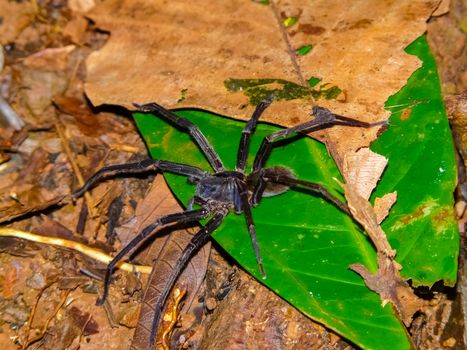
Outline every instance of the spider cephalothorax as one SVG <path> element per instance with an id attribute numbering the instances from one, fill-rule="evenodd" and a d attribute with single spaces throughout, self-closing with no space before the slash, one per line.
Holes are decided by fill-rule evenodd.
<path id="1" fill-rule="evenodd" d="M 255 157 L 251 173 L 246 174 L 246 162 L 249 149 L 251 135 L 254 131 L 259 118 L 272 101 L 267 100 L 260 103 L 256 108 L 251 118 L 243 129 L 238 150 L 236 168 L 233 172 L 225 169 L 220 158 L 196 125 L 188 120 L 178 116 L 155 103 L 136 105 L 138 111 L 154 113 L 170 121 L 178 127 L 189 133 L 203 152 L 213 169 L 212 173 L 194 166 L 155 159 L 148 159 L 135 163 L 108 166 L 103 168 L 90 178 L 83 187 L 74 194 L 75 197 L 80 196 L 105 176 L 120 173 L 139 173 L 152 170 L 163 172 L 169 172 L 185 176 L 197 187 L 186 211 L 163 216 L 148 226 L 120 251 L 108 265 L 106 271 L 103 296 L 97 301 L 100 305 L 107 297 L 111 274 L 116 264 L 143 240 L 163 225 L 177 223 L 196 222 L 203 219 L 209 219 L 206 225 L 200 229 L 179 257 L 171 275 L 165 281 L 154 306 L 154 318 L 148 348 L 152 349 L 164 305 L 173 286 L 182 270 L 193 255 L 209 238 L 213 231 L 217 229 L 225 217 L 231 211 L 245 216 L 246 224 L 252 243 L 258 266 L 263 278 L 267 278 L 256 237 L 256 231 L 250 207 L 260 204 L 261 198 L 282 193 L 295 186 L 306 187 L 328 199 L 345 212 L 349 213 L 347 205 L 327 191 L 322 185 L 297 179 L 291 170 L 284 167 L 265 168 L 265 163 L 276 141 L 300 133 L 305 133 L 338 125 L 357 127 L 370 127 L 382 124 L 380 123 L 370 124 L 335 114 L 324 108 L 316 106 L 312 108 L 315 118 L 302 124 L 275 132 L 264 138 L 259 150 Z M 198 209 L 193 209 L 194 204 L 200 205 Z"/>

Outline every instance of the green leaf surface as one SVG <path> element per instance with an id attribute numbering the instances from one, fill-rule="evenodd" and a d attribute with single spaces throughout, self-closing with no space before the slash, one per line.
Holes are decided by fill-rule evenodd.
<path id="1" fill-rule="evenodd" d="M 253 211 L 259 243 L 267 275 L 265 281 L 260 276 L 243 216 L 231 213 L 213 236 L 242 266 L 259 280 L 310 317 L 326 325 L 361 347 L 371 349 L 410 349 L 410 343 L 404 327 L 396 317 L 391 305 L 382 306 L 379 296 L 367 288 L 360 277 L 347 268 L 351 263 L 362 263 L 371 271 L 376 271 L 376 254 L 365 234 L 353 221 L 328 202 L 305 191 L 290 191 L 279 196 L 266 198 Z M 440 100 L 436 69 L 432 68 L 420 74 L 417 70 L 405 90 L 417 89 L 426 90 L 420 101 L 410 97 L 408 102 L 398 95 L 391 98 L 387 105 L 395 107 L 389 128 L 372 148 L 390 158 L 390 164 L 377 191 L 379 196 L 395 189 L 399 190 L 399 201 L 384 224 L 394 248 L 398 249 L 398 259 L 404 266 L 404 276 L 410 276 L 417 282 L 433 281 L 444 278 L 453 282 L 456 265 L 457 242 L 454 223 L 451 216 L 439 216 L 448 209 L 448 198 L 452 193 L 455 173 L 451 139 Z M 274 149 L 267 166 L 279 165 L 289 167 L 299 178 L 323 184 L 336 196 L 343 198 L 333 177 L 340 179 L 338 169 L 322 144 L 310 138 L 297 138 Z M 195 165 L 207 170 L 211 170 L 205 158 L 189 136 L 158 117 L 145 114 L 135 114 L 135 119 L 148 146 L 152 157 Z M 197 124 L 217 151 L 228 169 L 234 169 L 238 143 L 244 123 L 200 111 L 185 110 L 176 112 Z M 186 183 L 186 178 L 166 173 L 169 185 L 181 202 L 186 204 L 194 193 L 194 187 Z M 260 123 L 252 140 L 249 161 L 250 165 L 263 137 L 279 128 Z M 416 115 L 420 110 L 422 121 L 408 129 L 400 119 L 400 108 L 394 105 L 404 104 L 412 106 L 412 113 L 408 121 L 417 120 Z M 409 49 L 427 61 L 432 60 L 426 45 L 417 42 Z M 414 248 L 433 240 L 438 259 Z M 431 164 L 434 159 L 442 160 L 442 172 L 439 164 Z M 431 155 L 424 164 L 425 153 Z M 413 218 L 413 223 L 407 223 L 407 218 Z M 435 226 L 442 230 L 429 230 Z M 422 130 L 425 136 L 418 136 Z M 443 249 L 436 249 L 442 243 Z M 432 105 L 433 99 L 439 102 Z"/>
<path id="2" fill-rule="evenodd" d="M 389 216 L 382 226 L 387 235 L 392 247 L 398 251 L 396 259 L 403 267 L 401 273 L 403 277 L 412 279 L 414 285 L 431 285 L 439 280 L 444 280 L 447 285 L 455 285 L 457 273 L 457 260 L 459 248 L 458 230 L 453 210 L 454 201 L 453 194 L 456 184 L 456 172 L 455 153 L 451 134 L 442 98 L 435 60 L 430 52 L 426 38 L 422 36 L 408 47 L 406 51 L 419 57 L 424 65 L 413 74 L 404 88 L 387 100 L 386 108 L 392 112 L 389 130 L 382 134 L 372 146 L 372 150 L 389 158 L 388 166 L 373 196 L 380 196 L 396 190 L 398 194 L 398 199 Z"/>
<path id="3" fill-rule="evenodd" d="M 355 343 L 367 348 L 382 349 L 393 349 L 396 343 L 398 349 L 409 348 L 404 328 L 395 317 L 391 305 L 382 308 L 380 297 L 365 286 L 360 276 L 348 269 L 349 264 L 360 262 L 373 271 L 377 269 L 374 249 L 359 228 L 352 220 L 326 201 L 309 193 L 289 190 L 286 194 L 264 199 L 259 206 L 253 209 L 259 243 L 268 279 L 262 280 L 258 270 L 244 217 L 233 213 L 228 216 L 223 224 L 214 234 L 215 239 L 249 272 L 285 299 L 311 317 L 336 330 Z M 303 137 L 273 150 L 267 166 L 282 165 L 292 169 L 299 178 L 324 184 L 333 193 L 343 198 L 333 177 L 341 178 L 337 168 L 322 143 Z M 190 164 L 209 170 L 209 165 L 190 137 L 158 118 L 150 115 L 135 114 L 136 121 L 150 149 L 152 157 Z M 226 118 L 220 118 L 205 112 L 184 110 L 176 113 L 197 124 L 220 155 L 227 168 L 234 169 L 238 143 L 244 123 Z M 170 186 L 182 203 L 187 203 L 194 192 L 194 187 L 187 184 L 185 177 L 165 174 Z M 260 124 L 252 140 L 250 156 L 256 152 L 263 137 L 279 129 L 270 125 Z M 387 345 L 388 336 L 393 340 L 391 346 Z"/>

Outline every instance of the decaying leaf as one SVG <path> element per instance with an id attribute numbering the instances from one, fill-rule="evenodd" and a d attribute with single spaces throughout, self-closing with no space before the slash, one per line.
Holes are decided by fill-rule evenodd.
<path id="1" fill-rule="evenodd" d="M 6 0 L 2 0 L 0 3 L 0 7 L 2 11 L 2 20 L 0 24 L 0 44 L 7 44 L 14 41 L 19 34 L 27 27 L 34 16 L 36 9 L 33 2 L 18 2 Z"/>
<path id="2" fill-rule="evenodd" d="M 33 152 L 26 166 L 19 173 L 17 178 L 10 186 L 0 189 L 0 222 L 5 222 L 26 214 L 44 209 L 54 204 L 58 204 L 65 200 L 69 192 L 70 175 L 68 171 L 66 159 L 63 157 L 57 157 L 52 164 L 50 154 L 43 149 L 39 147 Z"/>
<path id="3" fill-rule="evenodd" d="M 362 148 L 356 152 L 349 154 L 345 157 L 342 171 L 347 183 L 351 183 L 360 196 L 367 200 L 369 199 L 371 194 L 375 188 L 387 164 L 387 159 L 384 157 L 372 151 L 368 148 Z M 397 199 L 397 192 L 393 192 L 375 200 L 374 210 L 377 217 L 378 224 L 381 223 L 388 214 L 390 209 Z"/>
<path id="4" fill-rule="evenodd" d="M 369 271 L 364 265 L 357 263 L 351 265 L 348 267 L 362 276 L 367 286 L 380 295 L 383 305 L 390 302 L 394 305 L 405 325 L 409 326 L 412 320 L 412 315 L 422 307 L 423 301 L 416 296 L 413 291 L 407 283 L 400 275 L 399 271 L 402 267 L 395 261 L 396 251 L 392 249 L 383 230 L 379 224 L 377 216 L 371 204 L 358 193 L 352 185 L 348 184 L 341 184 L 345 191 L 345 195 L 350 209 L 355 219 L 363 226 L 370 237 L 377 250 L 378 264 L 378 272 L 374 274 Z"/>
<path id="5" fill-rule="evenodd" d="M 354 153 L 347 155 L 344 160 L 343 171 L 343 175 L 347 183 L 352 183 L 355 187 L 355 189 L 363 198 L 368 199 L 370 196 L 381 176 L 387 164 L 387 160 L 385 157 L 375 153 L 368 148 L 363 148 Z"/>
<path id="6" fill-rule="evenodd" d="M 158 284 L 163 283 L 167 275 L 171 273 L 172 269 L 182 250 L 188 243 L 196 230 L 172 230 L 170 227 L 167 231 L 159 230 L 160 234 L 153 242 L 150 247 L 141 254 L 140 260 L 144 263 L 153 265 L 153 272 L 148 279 L 148 286 L 142 302 L 139 321 L 135 333 L 132 345 L 135 348 L 143 348 L 149 344 L 149 338 L 154 312 L 154 300 L 158 293 Z M 154 181 L 151 188 L 143 201 L 138 204 L 134 218 L 118 230 L 122 242 L 127 242 L 142 230 L 146 226 L 164 215 L 178 212 L 183 210 L 167 186 L 163 177 L 158 175 Z M 198 290 L 204 278 L 210 251 L 209 243 L 201 249 L 192 259 L 179 278 L 177 283 L 190 291 L 185 299 L 184 308 L 185 312 L 196 306 L 195 299 Z"/>
<path id="7" fill-rule="evenodd" d="M 64 47 L 58 48 L 51 48 L 45 49 L 25 58 L 23 62 L 24 65 L 30 68 L 41 68 L 54 71 L 59 71 L 65 69 L 68 62 L 68 57 L 71 52 L 75 49 L 75 45 L 69 45 Z"/>
<path id="8" fill-rule="evenodd" d="M 88 74 L 86 92 L 94 104 L 115 104 L 133 108 L 132 104 L 156 101 L 169 108 L 195 107 L 242 119 L 248 119 L 248 109 L 243 108 L 250 102 L 244 87 L 235 92 L 228 92 L 224 84 L 234 78 L 247 83 L 255 79 L 281 79 L 304 89 L 315 83 L 314 88 L 325 89 L 334 86 L 343 92 L 344 98 L 317 101 L 335 112 L 366 121 L 386 119 L 389 113 L 383 109 L 385 100 L 403 86 L 410 75 L 420 64 L 417 58 L 407 55 L 402 49 L 425 31 L 426 21 L 439 1 L 400 1 L 396 4 L 381 1 L 357 2 L 344 9 L 341 1 L 269 1 L 268 5 L 247 0 L 225 1 L 206 0 L 194 3 L 175 1 L 164 3 L 154 0 L 141 3 L 133 0 L 104 2 L 88 14 L 98 26 L 111 32 L 110 39 L 103 49 L 91 55 L 87 61 Z M 308 120 L 312 102 L 311 95 L 277 101 L 266 113 L 264 120 L 284 126 L 290 126 Z M 365 130 L 344 130 L 336 128 L 328 132 L 327 145 L 340 166 L 345 153 L 368 145 L 376 136 L 376 128 Z M 305 55 L 296 55 L 295 50 L 305 45 L 313 45 L 311 51 Z M 277 89 L 266 84 L 257 88 L 258 94 Z M 286 26 L 282 21 L 292 16 L 297 17 L 293 25 Z"/>
<path id="9" fill-rule="evenodd" d="M 397 192 L 395 191 L 396 192 L 389 193 L 380 198 L 379 197 L 375 198 L 374 209 L 376 215 L 377 221 L 378 224 L 382 224 L 381 223 L 388 215 L 390 210 L 397 200 Z"/>

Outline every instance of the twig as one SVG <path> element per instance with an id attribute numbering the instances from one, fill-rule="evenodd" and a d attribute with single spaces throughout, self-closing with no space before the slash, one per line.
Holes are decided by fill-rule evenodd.
<path id="1" fill-rule="evenodd" d="M 60 118 L 57 118 L 57 122 L 55 123 L 55 127 L 58 134 L 61 140 L 62 145 L 74 172 L 80 186 L 80 187 L 84 186 L 85 182 L 81 172 L 73 156 L 73 154 L 68 144 L 65 134 Z M 86 202 L 87 202 L 90 213 L 93 218 L 97 216 L 93 199 L 88 191 L 84 195 Z"/>
<path id="2" fill-rule="evenodd" d="M 26 331 L 25 338 L 23 343 L 22 350 L 24 350 L 28 347 L 25 345 L 29 344 L 29 335 L 36 310 L 40 299 L 43 294 L 53 283 L 47 285 L 41 289 L 36 298 L 36 300 L 31 310 Z"/>
<path id="3" fill-rule="evenodd" d="M 85 255 L 103 263 L 108 264 L 113 258 L 99 250 L 74 241 L 63 239 L 62 238 L 48 237 L 10 228 L 0 228 L 0 236 L 4 236 L 15 237 L 35 242 L 69 248 L 79 252 Z M 147 274 L 151 272 L 152 267 L 143 265 L 135 265 L 124 262 L 120 262 L 115 266 L 127 272 L 139 272 Z"/>

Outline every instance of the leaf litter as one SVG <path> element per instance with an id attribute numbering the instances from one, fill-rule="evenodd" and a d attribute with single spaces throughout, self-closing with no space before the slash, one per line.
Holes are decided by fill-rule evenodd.
<path id="1" fill-rule="evenodd" d="M 223 83 L 229 79 L 284 79 L 300 86 L 312 86 L 305 81 L 311 78 L 321 90 L 336 87 L 342 92 L 334 99 L 318 101 L 336 112 L 370 121 L 385 119 L 388 114 L 380 107 L 388 96 L 399 90 L 418 63 L 412 56 L 405 55 L 401 49 L 424 31 L 426 19 L 436 4 L 433 0 L 410 5 L 402 1 L 396 9 L 375 1 L 374 13 L 353 5 L 342 13 L 341 3 L 317 2 L 312 7 L 297 1 L 292 3 L 272 2 L 274 9 L 252 2 L 235 2 L 229 5 L 207 1 L 205 7 L 194 8 L 173 1 L 174 11 L 167 6 L 154 10 L 155 1 L 145 4 L 145 20 L 135 17 L 143 10 L 130 0 L 118 7 L 116 3 L 106 2 L 88 16 L 96 21 L 98 26 L 111 32 L 111 38 L 101 51 L 96 51 L 88 62 L 87 92 L 93 104 L 110 103 L 129 106 L 133 102 L 157 101 L 170 108 L 196 107 L 243 119 L 247 118 L 244 106 L 252 101 L 242 92 L 228 93 Z M 0 6 L 16 16 L 5 16 L 9 22 L 0 26 L 1 40 L 7 51 L 7 66 L 1 75 L 2 87 L 9 91 L 9 101 L 28 124 L 27 137 L 15 141 L 14 132 L 9 133 L 13 152 L 7 162 L 7 172 L 2 171 L 2 195 L 5 199 L 6 220 L 13 227 L 35 231 L 46 225 L 42 222 L 24 216 L 57 205 L 61 207 L 47 214 L 73 231 L 77 217 L 66 197 L 71 187 L 72 170 L 60 142 L 68 143 L 86 177 L 102 164 L 123 162 L 132 152 L 146 153 L 136 136 L 128 138 L 128 123 L 101 112 L 97 118 L 81 98 L 84 60 L 91 50 L 69 45 L 89 42 L 97 48 L 106 36 L 100 32 L 91 33 L 88 23 L 80 12 L 93 6 L 92 2 L 71 1 L 72 13 L 63 4 L 53 9 L 3 1 Z M 7 284 L 2 281 L 4 302 L 13 307 L 8 332 L 25 331 L 19 325 L 24 322 L 38 292 L 31 282 L 42 284 L 39 272 L 30 273 L 30 268 L 47 271 L 52 280 L 65 273 L 67 280 L 76 279 L 80 288 L 70 288 L 70 295 L 51 323 L 51 332 L 43 338 L 48 347 L 55 348 L 78 343 L 84 348 L 118 348 L 127 343 L 132 331 L 123 327 L 112 329 L 102 308 L 93 308 L 94 298 L 96 287 L 89 279 L 82 279 L 76 264 L 83 264 L 89 272 L 96 269 L 96 264 L 74 253 L 28 244 L 33 249 L 22 246 L 34 257 L 1 256 L 14 257 L 1 266 L 9 267 Z M 341 167 L 346 156 L 369 144 L 376 135 L 363 131 L 341 140 L 343 131 L 337 130 L 317 137 L 323 139 Z M 264 120 L 289 127 L 307 119 L 312 98 L 304 96 L 301 100 L 280 100 Z M 106 206 L 121 190 L 107 183 L 94 191 L 96 214 L 105 220 L 88 222 L 84 239 L 90 243 L 104 241 Z M 136 215 L 135 207 L 145 190 L 134 184 L 133 199 L 126 198 L 122 222 Z M 134 313 L 133 287 L 128 287 L 129 294 L 120 297 L 132 307 L 126 308 L 117 300 L 112 301 L 120 320 Z M 60 293 L 51 286 L 51 296 L 42 301 L 41 307 L 52 310 Z M 311 44 L 312 50 L 292 61 L 290 51 Z M 201 38 L 210 43 L 199 53 L 196 44 L 189 40 Z M 87 326 L 99 332 L 101 338 L 92 337 L 89 343 L 81 337 L 88 337 Z M 57 122 L 65 125 L 64 137 L 60 138 L 53 130 Z M 278 23 L 293 17 L 295 21 L 282 33 Z M 124 274 L 116 274 L 117 286 L 129 286 Z M 232 12 L 241 20 L 229 20 L 214 13 Z M 50 29 L 52 25 L 65 26 L 63 35 Z M 64 235 L 54 223 L 49 228 Z M 173 40 L 178 40 L 184 44 L 173 48 Z M 113 16 L 104 15 L 109 7 L 113 9 Z M 252 33 L 249 41 L 244 40 L 245 32 Z M 21 291 L 27 291 L 26 300 L 20 298 Z M 15 173 L 28 164 L 20 177 Z M 259 44 L 255 36 L 268 39 Z M 351 55 L 344 54 L 351 42 Z M 382 65 L 380 60 L 388 57 L 392 58 Z M 384 23 L 377 23 L 383 17 L 389 19 Z M 19 200 L 10 192 L 20 193 Z M 160 194 L 172 195 L 167 189 Z M 136 30 L 142 24 L 146 30 Z M 349 57 L 359 60 L 350 63 Z M 185 80 L 192 75 L 196 80 Z M 203 36 L 209 30 L 213 35 Z M 102 199 L 110 193 L 110 199 Z M 25 276 L 30 282 L 27 288 Z"/>

